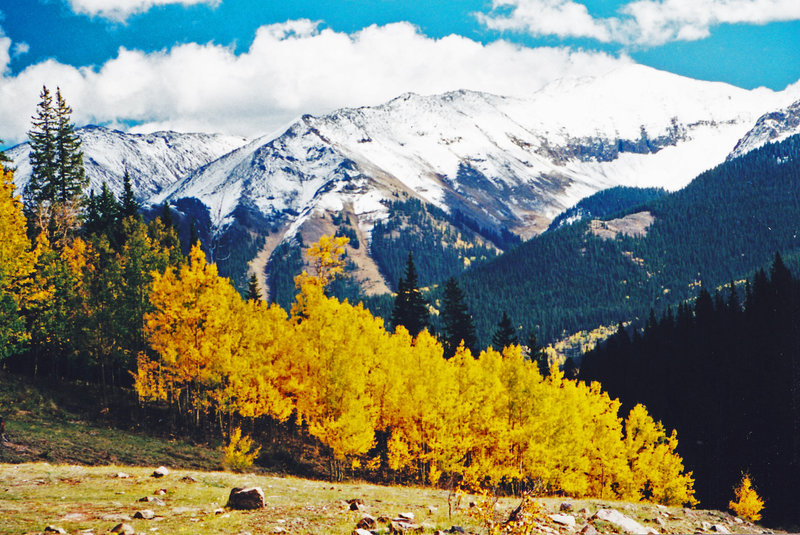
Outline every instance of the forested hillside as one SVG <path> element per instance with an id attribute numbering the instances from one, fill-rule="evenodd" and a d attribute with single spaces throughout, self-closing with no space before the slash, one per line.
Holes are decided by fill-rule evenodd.
<path id="1" fill-rule="evenodd" d="M 523 329 L 536 329 L 541 339 L 552 340 L 563 333 L 636 318 L 645 319 L 650 308 L 661 311 L 694 295 L 698 286 L 714 287 L 745 276 L 768 263 L 776 251 L 787 252 L 800 248 L 800 136 L 794 136 L 778 144 L 769 145 L 717 167 L 701 175 L 683 190 L 641 205 L 634 210 L 654 219 L 644 235 L 609 234 L 600 231 L 611 223 L 584 221 L 548 232 L 461 276 L 459 280 L 468 297 L 482 344 L 489 339 L 504 310 Z"/>
<path id="2" fill-rule="evenodd" d="M 694 304 L 682 305 L 660 317 L 651 316 L 643 332 L 619 330 L 608 342 L 585 356 L 580 377 L 587 382 L 600 381 L 607 392 L 628 407 L 644 402 L 665 425 L 677 428 L 681 439 L 679 450 L 696 476 L 698 496 L 705 506 L 724 507 L 731 496 L 730 490 L 745 472 L 750 474 L 760 494 L 765 498 L 767 521 L 797 525 L 800 520 L 796 503 L 796 486 L 800 473 L 800 426 L 800 280 L 793 277 L 779 255 L 768 274 L 762 269 L 745 285 L 733 286 L 713 294 L 703 288 Z"/>

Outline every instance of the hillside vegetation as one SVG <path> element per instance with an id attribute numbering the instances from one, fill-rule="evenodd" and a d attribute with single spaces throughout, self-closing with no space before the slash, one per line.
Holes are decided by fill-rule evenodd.
<path id="1" fill-rule="evenodd" d="M 572 332 L 639 318 L 645 320 L 651 307 L 658 313 L 695 295 L 698 285 L 714 288 L 742 278 L 768 264 L 775 252 L 788 253 L 800 247 L 800 136 L 794 136 L 778 144 L 770 144 L 702 174 L 683 190 L 649 201 L 630 210 L 640 212 L 647 211 L 656 219 L 643 237 L 619 235 L 611 240 L 590 232 L 591 220 L 585 220 L 545 233 L 460 276 L 458 281 L 468 297 L 480 340 L 486 344 L 504 310 L 522 330 L 536 329 L 540 340 L 550 341 Z"/>

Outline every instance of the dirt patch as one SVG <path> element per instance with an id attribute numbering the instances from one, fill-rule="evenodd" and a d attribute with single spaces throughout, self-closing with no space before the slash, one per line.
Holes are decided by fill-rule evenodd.
<path id="1" fill-rule="evenodd" d="M 642 237 L 646 236 L 649 228 L 655 221 L 655 217 L 648 211 L 633 214 L 620 218 L 607 221 L 595 220 L 590 221 L 589 232 L 594 235 L 606 240 L 616 238 L 620 235 L 632 237 Z"/>

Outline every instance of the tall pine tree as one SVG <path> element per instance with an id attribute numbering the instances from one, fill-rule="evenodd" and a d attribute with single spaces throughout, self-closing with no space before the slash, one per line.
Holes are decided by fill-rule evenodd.
<path id="1" fill-rule="evenodd" d="M 402 324 L 414 338 L 421 332 L 429 326 L 429 315 L 426 302 L 418 286 L 418 279 L 412 253 L 409 252 L 404 276 L 400 279 L 391 318 L 391 323 L 394 328 Z"/>
<path id="2" fill-rule="evenodd" d="M 30 158 L 32 173 L 24 192 L 25 207 L 31 230 L 36 234 L 45 232 L 53 245 L 62 246 L 79 226 L 83 199 L 83 188 L 88 182 L 83 165 L 83 154 L 80 149 L 81 142 L 70 119 L 72 110 L 66 103 L 58 88 L 54 99 L 45 85 L 42 90 L 29 134 L 31 151 Z"/>
<path id="3" fill-rule="evenodd" d="M 500 351 L 507 347 L 518 344 L 518 339 L 516 330 L 508 314 L 504 310 L 501 320 L 498 324 L 492 340 L 493 347 L 497 350 Z"/>
<path id="4" fill-rule="evenodd" d="M 465 302 L 465 295 L 452 276 L 447 282 L 444 291 L 442 315 L 443 329 L 443 336 L 442 340 L 445 358 L 449 358 L 454 355 L 458 347 L 462 342 L 475 356 L 477 352 L 477 339 L 473 320 Z"/>

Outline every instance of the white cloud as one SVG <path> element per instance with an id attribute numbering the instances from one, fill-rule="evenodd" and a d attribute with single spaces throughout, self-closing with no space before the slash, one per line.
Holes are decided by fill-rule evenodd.
<path id="1" fill-rule="evenodd" d="M 30 47 L 27 43 L 23 42 L 15 42 L 12 48 L 12 57 L 16 58 L 17 57 L 26 54 L 30 51 Z"/>
<path id="2" fill-rule="evenodd" d="M 98 16 L 120 22 L 126 20 L 130 15 L 145 12 L 155 6 L 171 4 L 180 4 L 186 6 L 200 4 L 208 4 L 212 6 L 218 5 L 220 0 L 67 0 L 74 13 L 85 14 L 92 16 Z"/>
<path id="3" fill-rule="evenodd" d="M 686 41 L 702 39 L 709 36 L 712 28 L 722 24 L 764 24 L 772 22 L 800 20 L 800 0 L 635 0 L 621 7 L 619 17 L 599 18 L 592 17 L 585 5 L 573 0 L 492 0 L 493 10 L 490 14 L 479 14 L 478 19 L 490 29 L 520 31 L 538 35 L 555 35 L 561 37 L 588 37 L 603 42 L 616 42 L 624 44 L 659 45 L 673 41 Z"/>
<path id="4" fill-rule="evenodd" d="M 0 76 L 0 137 L 9 142 L 23 140 L 42 85 L 59 86 L 73 110 L 75 123 L 139 123 L 136 130 L 172 129 L 186 131 L 213 131 L 250 136 L 268 134 L 304 113 L 322 114 L 340 107 L 378 104 L 409 91 L 430 95 L 456 89 L 473 89 L 508 95 L 525 95 L 558 78 L 601 74 L 631 60 L 612 57 L 601 53 L 574 51 L 564 48 L 525 48 L 501 40 L 485 45 L 454 34 L 440 39 L 427 38 L 408 22 L 368 27 L 352 35 L 319 28 L 315 23 L 304 20 L 260 27 L 248 52 L 237 55 L 229 48 L 211 44 L 185 44 L 155 54 L 121 48 L 115 58 L 96 68 L 77 68 L 51 60 L 31 66 L 18 74 Z"/>

